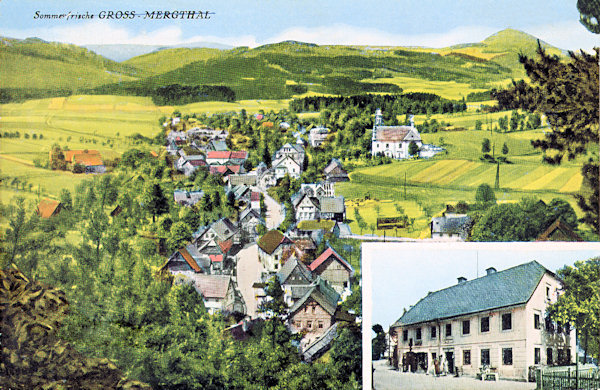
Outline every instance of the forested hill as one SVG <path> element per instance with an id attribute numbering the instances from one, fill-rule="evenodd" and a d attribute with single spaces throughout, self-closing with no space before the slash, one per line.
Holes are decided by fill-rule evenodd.
<path id="1" fill-rule="evenodd" d="M 518 53 L 533 55 L 537 46 L 537 38 L 515 30 L 504 30 L 479 43 L 471 43 L 438 49 L 364 46 L 321 46 L 309 43 L 289 41 L 261 46 L 256 48 L 240 47 L 228 50 L 200 48 L 186 49 L 179 48 L 162 50 L 117 63 L 80 47 L 31 39 L 21 41 L 2 38 L 0 49 L 3 71 L 0 77 L 0 101 L 4 102 L 26 98 L 63 95 L 70 93 L 109 94 L 155 96 L 158 88 L 168 86 L 172 89 L 188 86 L 203 87 L 199 89 L 181 88 L 181 90 L 203 92 L 184 97 L 184 101 L 246 99 L 283 99 L 308 93 L 319 94 L 349 95 L 372 92 L 398 93 L 408 81 L 413 84 L 425 81 L 462 83 L 471 88 L 486 90 L 513 79 L 523 78 L 524 74 L 518 59 Z M 552 54 L 563 54 L 559 49 L 542 44 Z M 217 91 L 208 86 L 221 86 L 214 96 L 206 91 Z M 59 77 L 47 77 L 51 74 Z"/>

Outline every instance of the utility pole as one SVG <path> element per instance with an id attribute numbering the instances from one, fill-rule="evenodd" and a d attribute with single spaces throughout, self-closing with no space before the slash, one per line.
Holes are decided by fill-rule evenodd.
<path id="1" fill-rule="evenodd" d="M 404 200 L 408 199 L 407 198 L 406 195 L 407 197 L 406 192 L 406 180 L 407 182 L 406 175 L 406 171 L 404 174 Z"/>

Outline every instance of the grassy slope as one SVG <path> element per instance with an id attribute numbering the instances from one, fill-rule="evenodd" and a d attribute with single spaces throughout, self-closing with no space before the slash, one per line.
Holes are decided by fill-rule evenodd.
<path id="1" fill-rule="evenodd" d="M 202 48 L 176 48 L 174 49 L 161 50 L 132 58 L 122 63 L 141 70 L 145 72 L 149 75 L 155 75 L 168 72 L 194 62 L 203 61 L 218 56 L 222 51 L 218 49 Z"/>
<path id="2" fill-rule="evenodd" d="M 53 88 L 72 89 L 82 87 L 89 87 L 122 81 L 133 80 L 137 77 L 143 75 L 133 67 L 106 59 L 84 48 L 73 45 L 58 43 L 48 43 L 37 39 L 17 40 L 5 38 L 0 38 L 0 63 L 2 63 L 2 72 L 0 72 L 0 85 L 5 88 L 20 88 L 49 89 Z"/>

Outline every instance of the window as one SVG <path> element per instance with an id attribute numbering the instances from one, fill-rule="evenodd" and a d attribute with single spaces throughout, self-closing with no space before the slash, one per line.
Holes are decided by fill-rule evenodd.
<path id="1" fill-rule="evenodd" d="M 316 312 L 316 306 L 312 306 L 312 314 L 315 314 Z"/>
<path id="2" fill-rule="evenodd" d="M 323 328 L 323 321 L 318 321 L 318 328 L 321 329 Z"/>
<path id="3" fill-rule="evenodd" d="M 432 353 L 431 356 L 432 354 L 432 360 L 435 360 L 437 356 L 436 353 Z"/>
<path id="4" fill-rule="evenodd" d="M 511 365 L 513 364 L 512 349 L 513 348 L 504 348 L 502 349 L 503 365 Z"/>
<path id="5" fill-rule="evenodd" d="M 307 322 L 307 328 L 311 329 L 312 327 L 312 322 L 313 321 L 309 320 Z"/>
<path id="6" fill-rule="evenodd" d="M 480 328 L 482 333 L 484 332 L 488 332 L 489 330 L 490 318 L 488 317 L 485 317 L 481 318 L 481 326 Z"/>
<path id="7" fill-rule="evenodd" d="M 403 330 L 403 340 L 405 343 L 408 339 L 408 330 Z"/>
<path id="8" fill-rule="evenodd" d="M 541 360 L 541 352 L 540 348 L 535 348 L 534 351 L 534 364 L 540 364 Z"/>
<path id="9" fill-rule="evenodd" d="M 549 299 L 550 299 L 550 287 L 547 286 L 546 289 L 546 298 Z"/>
<path id="10" fill-rule="evenodd" d="M 481 352 L 481 365 L 490 365 L 490 350 L 488 349 L 482 349 Z"/>
<path id="11" fill-rule="evenodd" d="M 538 314 L 534 314 L 534 329 L 540 329 L 540 315 Z"/>
<path id="12" fill-rule="evenodd" d="M 470 350 L 466 350 L 464 351 L 463 352 L 463 365 L 470 365 L 471 363 L 471 352 Z"/>
<path id="13" fill-rule="evenodd" d="M 470 334 L 470 320 L 466 320 L 462 322 L 462 333 L 463 335 L 467 335 Z"/>
<path id="14" fill-rule="evenodd" d="M 421 338 L 422 335 L 421 332 L 421 328 L 417 328 L 416 331 L 416 338 L 417 340 L 421 340 L 422 336 Z"/>
<path id="15" fill-rule="evenodd" d="M 550 333 L 554 333 L 554 325 L 552 321 L 548 316 L 545 320 L 546 331 Z"/>
<path id="16" fill-rule="evenodd" d="M 546 364 L 548 365 L 552 365 L 553 363 L 553 349 L 551 348 L 547 348 L 546 355 Z"/>
<path id="17" fill-rule="evenodd" d="M 431 339 L 435 339 L 437 336 L 437 327 L 433 326 L 430 329 L 430 331 Z"/>
<path id="18" fill-rule="evenodd" d="M 502 330 L 511 330 L 512 328 L 512 317 L 511 313 L 504 313 L 506 314 L 502 314 Z"/>
<path id="19" fill-rule="evenodd" d="M 446 324 L 445 329 L 445 333 L 446 337 L 450 337 L 452 334 L 452 328 L 451 324 Z"/>

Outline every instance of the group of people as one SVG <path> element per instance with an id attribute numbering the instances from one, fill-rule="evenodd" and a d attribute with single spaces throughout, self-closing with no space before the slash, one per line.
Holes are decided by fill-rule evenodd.
<path id="1" fill-rule="evenodd" d="M 427 373 L 427 374 L 431 374 L 435 376 L 440 376 L 440 375 L 444 376 L 448 374 L 448 362 L 442 354 L 440 357 L 437 357 L 433 359 L 432 363 L 429 367 Z"/>

